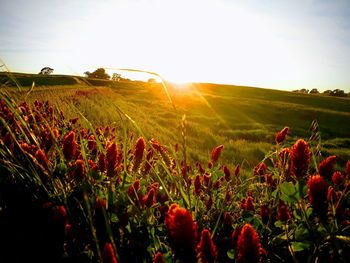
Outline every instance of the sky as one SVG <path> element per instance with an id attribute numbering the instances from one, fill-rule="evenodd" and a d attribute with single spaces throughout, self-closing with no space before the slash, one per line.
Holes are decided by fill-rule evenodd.
<path id="1" fill-rule="evenodd" d="M 99 67 L 114 69 L 123 68 L 130 68 L 157 72 L 169 81 L 182 82 L 212 82 L 290 90 L 305 88 L 309 89 L 316 88 L 321 91 L 338 88 L 350 92 L 350 0 L 299 0 L 246 0 L 242 1 L 226 0 L 104 0 L 97 1 L 87 0 L 48 0 L 44 1 L 32 0 L 0 0 L 0 58 L 11 71 L 19 72 L 38 73 L 45 65 L 54 68 L 54 74 L 72 74 L 81 75 L 86 71 L 92 71 Z M 127 72 L 119 72 L 124 76 L 129 77 Z"/>

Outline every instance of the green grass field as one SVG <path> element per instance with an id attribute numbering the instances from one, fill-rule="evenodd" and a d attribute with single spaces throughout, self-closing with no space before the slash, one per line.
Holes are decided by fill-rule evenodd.
<path id="1" fill-rule="evenodd" d="M 1 81 L 0 126 L 0 230 L 4 253 L 0 253 L 0 262 L 21 262 L 26 259 L 42 262 L 156 262 L 155 256 L 166 262 L 328 262 L 347 262 L 350 238 L 350 201 L 349 196 L 350 160 L 350 99 L 311 95 L 304 95 L 274 90 L 214 84 L 167 85 L 165 90 L 161 84 L 136 81 L 117 82 L 85 79 L 81 77 L 18 75 L 17 84 L 12 86 L 5 77 Z M 283 134 L 275 143 L 275 133 L 289 125 L 290 131 L 285 142 Z M 62 79 L 75 82 L 70 85 L 63 85 Z"/>
<path id="2" fill-rule="evenodd" d="M 142 82 L 118 82 L 92 83 L 99 86 L 94 86 L 90 83 L 85 83 L 82 79 L 57 76 L 54 82 L 49 76 L 33 80 L 33 75 L 17 77 L 23 85 L 21 93 L 15 88 L 10 88 L 13 97 L 20 101 L 25 99 L 32 101 L 38 99 L 51 101 L 64 111 L 69 118 L 75 118 L 81 113 L 94 125 L 111 125 L 119 128 L 123 125 L 128 125 L 130 132 L 137 132 L 134 126 L 118 113 L 117 107 L 124 113 L 131 117 L 142 130 L 148 139 L 156 138 L 172 149 L 176 142 L 181 146 L 183 140 L 182 136 L 181 119 L 186 114 L 186 136 L 187 154 L 191 160 L 204 162 L 208 159 L 211 149 L 220 144 L 225 144 L 223 155 L 225 161 L 234 164 L 240 164 L 244 167 L 249 169 L 258 163 L 273 146 L 275 133 L 285 126 L 290 126 L 289 142 L 292 144 L 297 137 L 309 138 L 310 134 L 308 130 L 311 123 L 314 119 L 318 121 L 322 147 L 321 152 L 325 155 L 336 154 L 340 164 L 344 164 L 350 157 L 350 98 L 329 97 L 321 95 L 299 94 L 289 92 L 249 87 L 209 84 L 193 84 L 181 87 L 176 87 L 169 84 L 168 88 L 173 104 L 169 100 L 164 90 L 160 84 L 150 84 Z M 28 85 L 34 81 L 38 83 L 30 93 Z M 74 85 L 58 85 L 64 78 L 63 84 L 74 82 Z"/>

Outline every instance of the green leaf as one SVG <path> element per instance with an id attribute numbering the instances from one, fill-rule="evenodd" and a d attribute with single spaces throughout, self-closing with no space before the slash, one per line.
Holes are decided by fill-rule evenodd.
<path id="1" fill-rule="evenodd" d="M 231 249 L 227 251 L 227 254 L 228 258 L 232 259 L 232 261 L 235 257 L 234 251 L 235 250 Z"/>
<path id="2" fill-rule="evenodd" d="M 327 230 L 324 226 L 320 225 L 319 226 L 317 229 L 317 233 L 318 232 L 323 236 L 327 235 Z"/>
<path id="3" fill-rule="evenodd" d="M 282 221 L 276 221 L 274 224 L 275 226 L 279 228 L 285 225 L 284 224 Z"/>
<path id="4" fill-rule="evenodd" d="M 294 184 L 290 182 L 284 182 L 281 186 L 281 190 L 282 194 L 284 194 L 288 196 L 295 196 L 296 192 L 296 190 Z"/>
<path id="5" fill-rule="evenodd" d="M 300 200 L 306 197 L 307 193 L 307 185 L 302 182 L 300 182 L 298 181 L 295 186 L 296 190 L 296 194 L 297 200 Z"/>
<path id="6" fill-rule="evenodd" d="M 292 249 L 296 252 L 306 250 L 304 249 L 309 249 L 310 245 L 309 243 L 303 242 L 291 242 Z"/>
<path id="7" fill-rule="evenodd" d="M 297 193 L 296 189 L 293 183 L 289 182 L 284 182 L 281 186 L 281 192 L 282 194 L 280 198 L 285 202 L 288 203 L 292 203 L 296 201 L 297 199 L 296 195 Z"/>
<path id="8" fill-rule="evenodd" d="M 310 217 L 313 213 L 313 209 L 310 207 L 309 207 L 306 212 L 308 218 L 310 218 Z"/>
<path id="9" fill-rule="evenodd" d="M 114 213 L 112 213 L 111 217 L 111 221 L 112 223 L 116 223 L 118 220 L 118 218 L 116 214 Z"/>
<path id="10" fill-rule="evenodd" d="M 308 229 L 304 226 L 303 225 L 299 225 L 296 229 L 295 234 L 295 239 L 300 241 L 303 240 L 307 239 L 309 237 L 309 233 Z"/>
<path id="11" fill-rule="evenodd" d="M 271 194 L 272 197 L 275 198 L 277 197 L 278 190 L 276 190 L 278 189 L 274 190 Z"/>

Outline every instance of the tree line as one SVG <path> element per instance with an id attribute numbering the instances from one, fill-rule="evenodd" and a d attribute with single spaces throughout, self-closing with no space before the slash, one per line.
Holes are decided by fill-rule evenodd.
<path id="1" fill-rule="evenodd" d="M 345 93 L 345 91 L 340 89 L 336 89 L 332 90 L 326 90 L 321 93 L 327 95 L 332 96 L 343 97 L 350 96 L 350 93 Z M 315 88 L 310 90 L 308 89 L 293 90 L 292 92 L 298 93 L 309 94 L 322 94 Z"/>

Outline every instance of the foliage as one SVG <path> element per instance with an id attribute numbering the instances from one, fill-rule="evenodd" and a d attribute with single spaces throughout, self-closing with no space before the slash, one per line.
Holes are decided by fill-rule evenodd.
<path id="1" fill-rule="evenodd" d="M 42 68 L 40 72 L 37 74 L 44 75 L 49 75 L 55 70 L 49 67 L 45 67 L 43 68 Z"/>
<path id="2" fill-rule="evenodd" d="M 110 77 L 106 72 L 104 68 L 99 68 L 97 69 L 91 73 L 88 71 L 84 72 L 84 76 L 85 74 L 88 78 L 105 79 L 107 80 L 110 79 Z"/>
<path id="3" fill-rule="evenodd" d="M 345 90 L 337 89 L 332 90 L 334 91 L 330 90 L 327 90 L 322 93 L 332 96 L 341 97 L 345 97 L 347 96 L 344 91 Z"/>
<path id="4" fill-rule="evenodd" d="M 283 144 L 290 130 L 284 128 L 276 137 L 276 145 L 255 168 L 251 176 L 245 178 L 236 166 L 235 172 L 221 163 L 220 154 L 226 150 L 223 145 L 213 148 L 208 167 L 198 163 L 194 165 L 183 159 L 181 152 L 186 153 L 186 140 L 172 153 L 169 148 L 154 139 L 148 140 L 143 136 L 140 127 L 134 122 L 141 136 L 135 136 L 123 131 L 124 136 L 118 136 L 114 126 L 95 127 L 83 117 L 68 119 L 48 102 L 35 101 L 32 106 L 25 102 L 17 104 L 7 94 L 2 94 L 0 105 L 0 161 L 1 176 L 0 187 L 1 201 L 0 220 L 2 245 L 1 262 L 31 260 L 47 262 L 151 262 L 156 257 L 158 262 L 187 262 L 199 261 L 212 262 L 255 262 L 261 261 L 282 262 L 314 262 L 345 261 L 349 254 L 350 235 L 349 193 L 350 161 L 342 171 L 334 171 L 334 157 L 326 159 L 320 164 L 317 148 L 318 129 L 315 123 L 310 131 L 314 134 L 308 141 L 300 140 L 291 148 Z M 303 162 L 301 156 L 310 156 L 310 162 Z M 318 175 L 318 169 L 322 169 L 322 176 Z"/>

